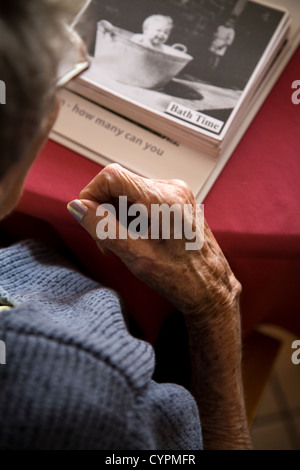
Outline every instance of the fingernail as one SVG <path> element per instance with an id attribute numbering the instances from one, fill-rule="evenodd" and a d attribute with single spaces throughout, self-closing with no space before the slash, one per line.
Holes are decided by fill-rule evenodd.
<path id="1" fill-rule="evenodd" d="M 88 210 L 88 208 L 79 200 L 74 200 L 69 203 L 68 202 L 67 208 L 70 214 L 80 223 L 82 222 L 84 216 Z"/>

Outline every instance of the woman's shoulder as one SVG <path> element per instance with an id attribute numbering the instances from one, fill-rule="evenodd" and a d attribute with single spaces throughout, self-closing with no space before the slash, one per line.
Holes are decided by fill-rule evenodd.
<path id="1" fill-rule="evenodd" d="M 20 334 L 38 337 L 44 342 L 55 342 L 64 348 L 70 346 L 100 362 L 104 362 L 110 367 L 122 375 L 135 387 L 142 386 L 152 375 L 154 364 L 152 347 L 147 343 L 133 337 L 128 331 L 123 314 L 123 302 L 115 291 L 98 283 L 81 273 L 50 246 L 32 240 L 28 240 L 0 250 L 0 297 L 3 301 L 1 305 L 9 305 L 13 307 L 5 317 L 0 317 L 0 327 L 14 330 Z"/>

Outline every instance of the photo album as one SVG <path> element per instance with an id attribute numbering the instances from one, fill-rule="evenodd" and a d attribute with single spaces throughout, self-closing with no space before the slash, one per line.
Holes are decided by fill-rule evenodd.
<path id="1" fill-rule="evenodd" d="M 72 27 L 83 39 L 88 48 L 89 68 L 60 91 L 62 103 L 60 115 L 51 135 L 52 139 L 103 165 L 116 162 L 143 176 L 154 178 L 179 178 L 185 180 L 201 203 L 220 173 L 299 43 L 300 7 L 298 0 L 277 1 L 243 0 L 167 0 L 163 2 L 156 0 L 95 0 L 88 2 Z"/>

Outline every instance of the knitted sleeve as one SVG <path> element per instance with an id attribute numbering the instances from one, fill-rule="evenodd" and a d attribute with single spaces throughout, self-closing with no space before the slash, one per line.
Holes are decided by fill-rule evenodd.
<path id="1" fill-rule="evenodd" d="M 14 308 L 0 313 L 0 339 L 6 344 L 6 364 L 0 366 L 0 449 L 99 449 L 110 450 L 143 449 L 201 449 L 201 428 L 195 401 L 186 389 L 174 384 L 158 384 L 152 381 L 154 366 L 154 352 L 150 345 L 131 336 L 125 326 L 118 296 L 109 289 L 102 287 L 75 271 L 42 246 L 31 242 L 16 245 L 4 251 L 0 250 L 0 296 Z"/>
<path id="2" fill-rule="evenodd" d="M 11 317 L 5 327 L 0 328 L 0 335 L 4 337 L 8 353 L 6 366 L 0 366 L 0 449 L 91 449 L 116 450 L 193 450 L 202 448 L 200 422 L 195 402 L 191 395 L 183 388 L 174 384 L 157 384 L 149 378 L 151 367 L 151 347 L 140 342 L 141 349 L 128 355 L 135 373 L 131 373 L 129 367 L 119 367 L 112 356 L 99 352 L 89 345 L 82 345 L 74 339 L 44 334 L 32 328 L 15 326 Z M 10 317 L 8 312 L 2 316 Z M 31 313 L 39 314 L 35 309 Z"/>
<path id="3" fill-rule="evenodd" d="M 195 401 L 188 391 L 179 385 L 166 383 L 161 384 L 151 381 L 146 389 L 136 402 L 135 412 L 134 429 L 132 429 L 132 442 L 134 442 L 136 448 L 145 449 L 170 450 L 202 450 L 202 438 L 198 410 Z"/>

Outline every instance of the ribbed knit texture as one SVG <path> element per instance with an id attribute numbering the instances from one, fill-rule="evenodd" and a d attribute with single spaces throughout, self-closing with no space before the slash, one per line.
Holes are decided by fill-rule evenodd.
<path id="1" fill-rule="evenodd" d="M 79 273 L 48 247 L 34 241 L 27 241 L 0 250 L 0 297 L 3 304 L 13 305 L 12 309 L 0 313 L 0 339 L 6 344 L 6 365 L 0 365 L 0 449 L 106 449 L 118 450 L 133 449 L 194 450 L 202 447 L 200 424 L 195 399 L 183 388 L 174 384 L 158 384 L 151 380 L 154 368 L 154 353 L 150 345 L 131 336 L 126 329 L 118 297 L 114 292 L 101 286 Z"/>

